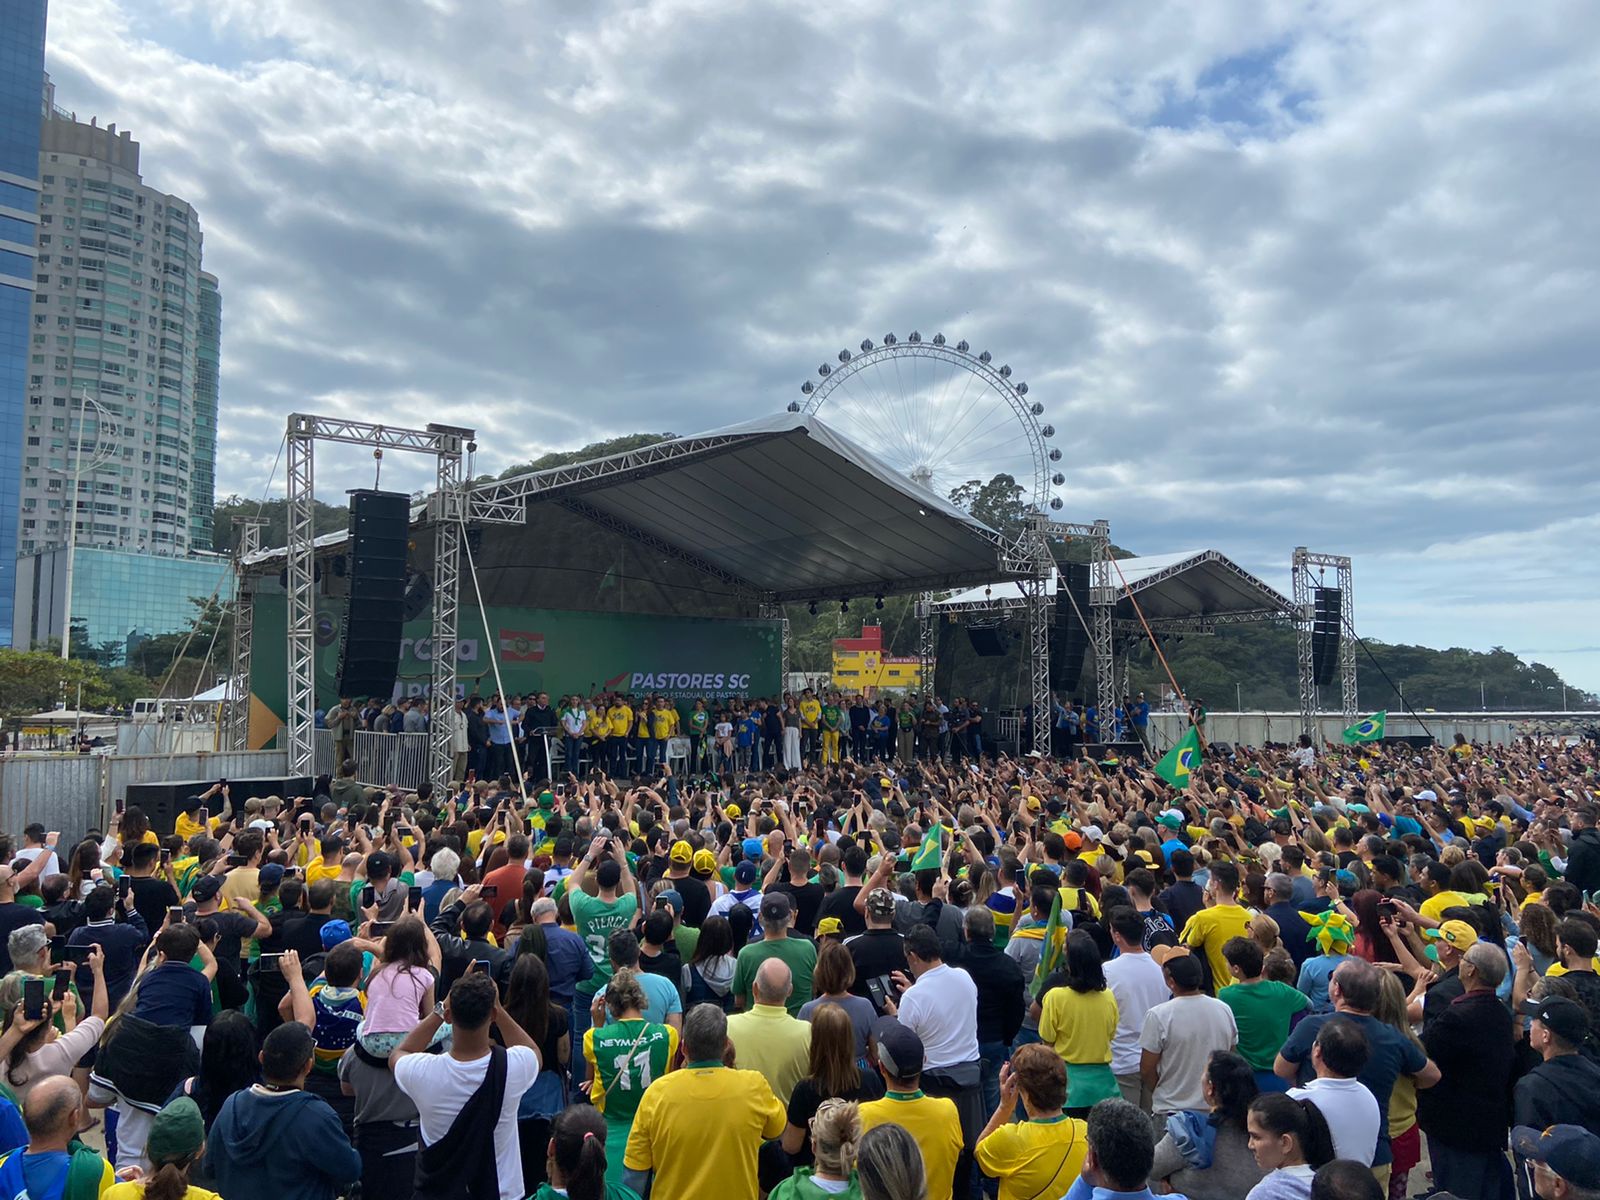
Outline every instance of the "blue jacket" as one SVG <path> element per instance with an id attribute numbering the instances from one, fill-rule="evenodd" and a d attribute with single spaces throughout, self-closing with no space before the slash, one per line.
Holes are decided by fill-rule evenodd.
<path id="1" fill-rule="evenodd" d="M 248 1088 L 232 1095 L 224 1102 L 207 1140 L 204 1169 L 216 1182 L 217 1190 L 231 1200 L 328 1200 L 361 1175 L 361 1158 L 349 1141 L 334 1110 L 319 1097 L 302 1091 L 267 1096 Z"/>

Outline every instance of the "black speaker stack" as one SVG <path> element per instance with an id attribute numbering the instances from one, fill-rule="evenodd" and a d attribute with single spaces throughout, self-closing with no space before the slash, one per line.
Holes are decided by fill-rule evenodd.
<path id="1" fill-rule="evenodd" d="M 1342 627 L 1342 593 L 1339 588 L 1315 588 L 1312 636 L 1313 675 L 1315 684 L 1320 686 L 1332 684 L 1337 677 Z"/>
<path id="2" fill-rule="evenodd" d="M 1008 639 L 1005 630 L 1000 625 L 988 626 L 980 626 L 968 625 L 966 628 L 972 648 L 975 654 L 981 657 L 994 657 L 1006 655 Z"/>
<path id="3" fill-rule="evenodd" d="M 139 808 L 149 817 L 151 829 L 161 837 L 173 832 L 176 817 L 185 798 L 203 793 L 220 780 L 214 779 L 131 784 L 126 789 L 126 806 Z M 262 777 L 228 780 L 230 799 L 235 809 L 240 810 L 247 799 L 277 796 L 287 805 L 296 797 L 311 795 L 312 781 L 309 777 Z M 219 816 L 224 806 L 218 796 L 210 802 L 210 816 Z"/>
<path id="4" fill-rule="evenodd" d="M 358 490 L 351 492 L 350 515 L 349 592 L 340 643 L 338 691 L 342 698 L 390 697 L 397 678 L 405 607 L 410 497 L 405 493 Z"/>
<path id="5" fill-rule="evenodd" d="M 1078 688 L 1090 642 L 1090 633 L 1084 624 L 1090 610 L 1091 567 L 1088 563 L 1057 563 L 1058 578 L 1054 617 L 1050 639 L 1050 689 L 1059 695 L 1070 696 Z"/>

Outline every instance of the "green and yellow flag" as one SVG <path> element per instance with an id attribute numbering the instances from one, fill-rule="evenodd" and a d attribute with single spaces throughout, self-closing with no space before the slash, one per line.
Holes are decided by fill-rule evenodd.
<path id="1" fill-rule="evenodd" d="M 1037 998 L 1045 980 L 1057 969 L 1064 949 L 1066 932 L 1062 925 L 1060 888 L 1053 899 L 1049 916 L 1043 932 L 1040 954 L 1030 989 L 1030 994 Z"/>
<path id="2" fill-rule="evenodd" d="M 1343 743 L 1350 744 L 1378 741 L 1385 736 L 1387 712 L 1381 711 L 1364 718 L 1344 730 L 1342 737 Z"/>
<path id="3" fill-rule="evenodd" d="M 936 822 L 924 837 L 910 864 L 910 871 L 939 870 L 941 863 L 941 837 L 944 827 Z"/>
<path id="4" fill-rule="evenodd" d="M 1199 734 L 1197 728 L 1191 727 L 1188 731 L 1157 764 L 1155 768 L 1156 773 L 1174 787 L 1180 789 L 1188 788 L 1193 773 L 1201 766 L 1203 757 Z"/>

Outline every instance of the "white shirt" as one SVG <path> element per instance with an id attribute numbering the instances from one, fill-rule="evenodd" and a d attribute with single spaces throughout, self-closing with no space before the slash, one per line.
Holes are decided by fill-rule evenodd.
<path id="1" fill-rule="evenodd" d="M 923 973 L 904 994 L 899 1002 L 898 1019 L 917 1034 L 924 1044 L 924 1071 L 971 1062 L 979 1058 L 977 1031 L 977 988 L 971 976 L 966 972 L 941 964 Z"/>
<path id="2" fill-rule="evenodd" d="M 1317 1077 L 1302 1088 L 1291 1089 L 1288 1094 L 1295 1099 L 1310 1099 L 1322 1113 L 1330 1129 L 1336 1158 L 1353 1160 L 1371 1167 L 1380 1130 L 1381 1115 L 1375 1096 L 1357 1079 Z"/>
<path id="3" fill-rule="evenodd" d="M 1157 1084 L 1151 1101 L 1154 1114 L 1167 1114 L 1184 1110 L 1207 1111 L 1203 1088 L 1204 1073 L 1213 1051 L 1232 1051 L 1238 1039 L 1234 1014 L 1226 1003 L 1201 993 L 1170 999 L 1148 1011 L 1140 1037 L 1140 1048 L 1161 1054 Z"/>
<path id="4" fill-rule="evenodd" d="M 26 847 L 16 852 L 16 857 L 31 862 L 41 855 L 49 856 L 39 876 L 40 880 L 49 876 L 63 873 L 61 867 L 60 860 L 55 850 L 47 847 Z"/>
<path id="5" fill-rule="evenodd" d="M 467 754 L 470 750 L 467 733 L 467 719 L 464 711 L 458 711 L 453 707 L 446 713 L 446 718 L 450 732 L 450 753 L 455 754 Z"/>
<path id="6" fill-rule="evenodd" d="M 1141 1061 L 1140 1037 L 1148 1011 L 1172 998 L 1162 970 L 1149 954 L 1125 952 L 1105 963 L 1104 974 L 1118 1006 L 1118 1025 L 1112 1041 L 1111 1069 L 1115 1075 L 1137 1074 Z"/>
<path id="7" fill-rule="evenodd" d="M 561 724 L 567 736 L 576 738 L 582 735 L 586 720 L 586 712 L 581 708 L 564 712 L 561 717 Z"/>
<path id="8" fill-rule="evenodd" d="M 447 1134 L 457 1115 L 485 1080 L 490 1056 L 463 1063 L 446 1054 L 434 1055 L 415 1053 L 402 1058 L 392 1069 L 397 1086 L 417 1105 L 423 1144 L 433 1145 Z M 521 1154 L 517 1128 L 517 1114 L 521 1098 L 536 1079 L 540 1070 L 538 1052 L 528 1047 L 507 1048 L 506 1079 L 501 1112 L 494 1132 L 496 1168 L 501 1200 L 524 1200 Z"/>

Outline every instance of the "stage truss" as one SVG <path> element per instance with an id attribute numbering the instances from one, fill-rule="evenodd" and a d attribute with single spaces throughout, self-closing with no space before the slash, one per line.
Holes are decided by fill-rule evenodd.
<path id="1" fill-rule="evenodd" d="M 1336 571 L 1337 586 L 1341 593 L 1341 629 L 1339 657 L 1342 718 L 1347 727 L 1356 722 L 1358 702 L 1355 654 L 1356 637 L 1353 615 L 1353 583 L 1352 560 L 1347 556 L 1310 552 L 1306 547 L 1296 547 L 1292 559 L 1292 580 L 1300 712 L 1303 732 L 1315 741 L 1318 736 L 1317 722 L 1318 704 L 1313 653 L 1314 590 L 1323 585 L 1324 572 L 1330 567 Z"/>
<path id="2" fill-rule="evenodd" d="M 235 590 L 233 647 L 227 706 L 226 748 L 238 752 L 248 750 L 251 698 L 250 685 L 253 645 L 253 589 L 241 567 L 243 561 L 260 549 L 261 530 L 268 524 L 262 517 L 247 517 L 238 519 L 239 535 L 234 561 L 236 583 Z"/>

